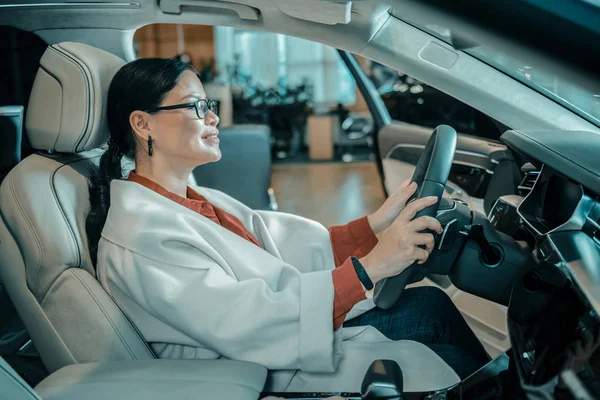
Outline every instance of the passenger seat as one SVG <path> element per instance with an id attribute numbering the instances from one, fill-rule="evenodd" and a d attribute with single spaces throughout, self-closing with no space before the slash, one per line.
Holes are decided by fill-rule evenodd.
<path id="1" fill-rule="evenodd" d="M 241 124 L 220 129 L 220 146 L 222 158 L 219 162 L 211 163 L 197 167 L 193 172 L 197 185 L 222 191 L 251 208 L 257 210 L 277 210 L 270 190 L 271 176 L 271 167 L 270 128 L 265 125 L 251 125 Z"/>
<path id="2" fill-rule="evenodd" d="M 157 360 L 153 352 L 134 326 L 97 282 L 87 246 L 85 220 L 89 207 L 87 178 L 98 162 L 108 137 L 105 115 L 105 99 L 110 80 L 125 61 L 109 53 L 78 42 L 51 45 L 42 56 L 26 113 L 26 126 L 30 144 L 39 151 L 22 160 L 8 174 L 0 186 L 0 278 L 44 363 L 51 375 L 35 389 L 43 399 L 146 398 L 173 398 L 236 399 L 257 399 L 266 380 L 265 367 L 250 363 L 216 360 Z M 22 381 L 14 381 L 11 387 L 24 389 Z M 90 389 L 84 396 L 81 391 L 86 387 Z"/>

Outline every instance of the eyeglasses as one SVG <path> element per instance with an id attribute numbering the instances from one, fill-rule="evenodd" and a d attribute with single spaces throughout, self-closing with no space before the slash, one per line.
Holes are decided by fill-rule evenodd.
<path id="1" fill-rule="evenodd" d="M 167 106 L 157 107 L 150 111 L 172 110 L 176 109 L 195 108 L 198 119 L 205 119 L 210 109 L 216 116 L 218 113 L 218 102 L 214 100 L 200 99 L 200 100 L 193 102 L 175 105 Z"/>

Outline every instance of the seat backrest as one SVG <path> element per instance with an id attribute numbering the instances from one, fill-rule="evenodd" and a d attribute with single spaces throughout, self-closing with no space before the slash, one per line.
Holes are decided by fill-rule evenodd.
<path id="1" fill-rule="evenodd" d="M 40 398 L 33 390 L 10 366 L 1 356 L 0 359 L 0 400 L 6 399 L 7 400 L 41 400 Z"/>
<path id="2" fill-rule="evenodd" d="M 61 43 L 49 47 L 42 57 L 26 113 L 26 126 L 31 146 L 41 151 L 22 160 L 8 175 L 0 187 L 0 276 L 44 363 L 50 372 L 69 364 L 126 359 L 152 359 L 154 355 L 139 333 L 97 282 L 87 246 L 85 220 L 89 205 L 87 176 L 98 162 L 108 135 L 105 118 L 105 99 L 110 80 L 125 61 L 109 53 L 80 43 Z"/>
<path id="3" fill-rule="evenodd" d="M 269 190 L 271 182 L 271 163 L 270 128 L 265 125 L 234 125 L 226 128 L 220 128 L 220 147 L 222 154 L 222 158 L 219 162 L 202 165 L 194 169 L 193 174 L 198 186 L 208 187 L 219 190 L 229 195 L 253 209 L 270 209 L 270 203 Z"/>

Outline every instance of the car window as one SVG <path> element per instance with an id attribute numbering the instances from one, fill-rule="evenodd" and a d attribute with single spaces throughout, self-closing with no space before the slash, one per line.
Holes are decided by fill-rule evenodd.
<path id="1" fill-rule="evenodd" d="M 396 71 L 376 62 L 362 58 L 361 63 L 365 72 L 377 88 L 392 119 L 416 125 L 433 128 L 441 124 L 446 124 L 455 128 L 458 132 L 492 140 L 498 140 L 503 130 L 498 123 L 488 116 L 466 104 L 400 71 Z"/>
<path id="2" fill-rule="evenodd" d="M 134 39 L 139 57 L 166 57 L 183 56 L 200 71 L 203 82 L 229 85 L 234 90 L 243 90 L 248 91 L 274 89 L 278 95 L 284 92 L 307 88 L 311 104 L 333 105 L 337 104 L 352 105 L 355 101 L 355 84 L 353 78 L 339 58 L 335 49 L 319 43 L 279 34 L 227 27 L 217 27 L 197 25 L 179 25 L 157 24 L 147 26 L 137 31 Z"/>
<path id="3" fill-rule="evenodd" d="M 543 70 L 532 66 L 520 60 L 486 46 L 479 46 L 464 51 L 539 92 L 580 115 L 600 127 L 600 93 L 595 93 L 581 86 Z"/>
<path id="4" fill-rule="evenodd" d="M 364 102 L 359 103 L 360 95 L 353 77 L 340 57 L 336 49 L 316 42 L 274 33 L 227 27 L 195 25 L 154 24 L 142 27 L 134 34 L 134 44 L 138 58 L 155 57 L 176 57 L 193 65 L 198 71 L 207 95 L 219 103 L 220 126 L 224 127 L 234 124 L 257 124 L 269 126 L 273 162 L 299 161 L 309 159 L 346 160 L 370 160 L 374 155 L 370 136 L 372 126 L 368 108 Z M 359 121 L 352 126 L 343 124 L 346 120 Z M 328 151 L 318 152 L 318 143 Z"/>
<path id="5" fill-rule="evenodd" d="M 0 80 L 0 106 L 11 105 L 19 105 L 26 106 L 28 101 L 35 77 L 39 66 L 39 62 L 47 46 L 45 42 L 36 35 L 30 32 L 23 31 L 15 28 L 0 26 L 0 74 L 3 76 Z"/>
<path id="6" fill-rule="evenodd" d="M 485 45 L 479 45 L 462 50 L 466 53 L 489 65 L 535 90 L 581 116 L 596 125 L 600 127 L 600 94 L 578 84 L 558 76 L 539 67 L 535 67 L 524 61 Z M 406 22 L 453 46 L 455 45 L 452 33 L 448 28 L 433 24 L 421 24 L 408 19 L 398 17 Z M 582 0 L 592 5 L 600 5 L 599 0 Z M 547 2 L 546 6 L 553 7 L 552 2 Z"/>
<path id="7" fill-rule="evenodd" d="M 47 47 L 46 43 L 36 34 L 11 27 L 0 26 L 0 76 L 0 106 L 24 106 L 26 114 L 30 95 L 39 66 L 40 60 Z M 24 128 L 22 139 L 21 159 L 33 152 L 26 135 L 26 128 Z"/>

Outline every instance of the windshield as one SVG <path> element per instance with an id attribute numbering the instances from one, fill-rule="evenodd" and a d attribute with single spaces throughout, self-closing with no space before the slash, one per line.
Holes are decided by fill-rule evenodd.
<path id="1" fill-rule="evenodd" d="M 483 45 L 479 45 L 462 51 L 493 67 L 541 93 L 574 112 L 596 125 L 600 126 L 600 93 L 594 93 L 574 83 L 540 69 L 531 66 L 522 61 Z M 404 18 L 399 18 L 410 24 L 451 45 L 453 44 L 452 33 L 447 29 L 437 25 L 419 25 Z M 600 0 L 586 0 L 594 3 Z"/>
<path id="2" fill-rule="evenodd" d="M 470 49 L 464 51 L 473 56 L 512 77 L 550 98 L 573 111 L 595 124 L 600 126 L 600 93 L 594 93 L 580 86 L 542 70 L 531 66 L 519 60 L 485 46 L 480 46 Z"/>

